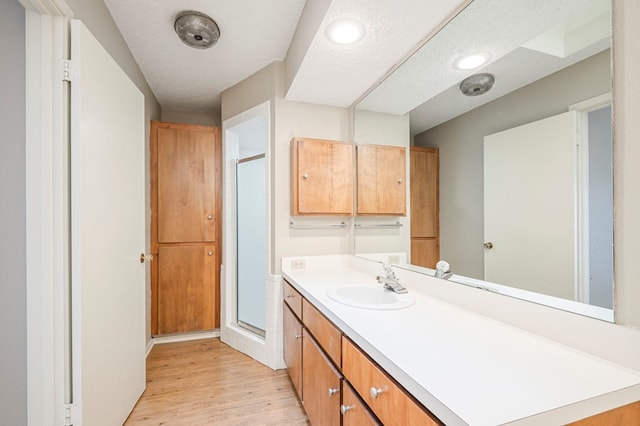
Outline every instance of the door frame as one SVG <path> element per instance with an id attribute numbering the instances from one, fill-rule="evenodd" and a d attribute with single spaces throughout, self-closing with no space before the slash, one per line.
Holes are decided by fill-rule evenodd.
<path id="1" fill-rule="evenodd" d="M 62 59 L 69 57 L 68 45 L 69 27 L 73 12 L 64 0 L 19 0 L 26 11 L 26 179 L 27 278 L 26 283 L 27 307 L 27 397 L 29 425 L 62 424 L 73 415 L 70 397 L 69 353 L 70 349 L 68 327 L 70 316 L 68 300 L 70 286 L 69 275 L 69 219 L 68 164 L 69 130 L 67 125 L 69 116 L 69 84 L 63 81 Z"/>
<path id="2" fill-rule="evenodd" d="M 580 102 L 569 106 L 568 111 L 577 111 L 578 121 L 578 129 L 577 164 L 576 186 L 577 202 L 576 209 L 577 213 L 576 222 L 576 251 L 577 255 L 576 270 L 576 284 L 575 293 L 576 301 L 589 304 L 590 298 L 590 286 L 589 279 L 590 275 L 589 224 L 589 146 L 588 113 L 612 105 L 612 96 L 610 92 Z"/>

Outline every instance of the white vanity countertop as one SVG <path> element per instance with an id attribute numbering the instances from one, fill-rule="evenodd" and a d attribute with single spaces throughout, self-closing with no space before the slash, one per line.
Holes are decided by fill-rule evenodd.
<path id="1" fill-rule="evenodd" d="M 640 399 L 640 373 L 445 302 L 428 295 L 423 289 L 426 281 L 436 279 L 422 276 L 419 284 L 404 279 L 402 283 L 416 299 L 416 303 L 408 308 L 396 310 L 368 310 L 346 306 L 330 299 L 327 290 L 345 285 L 364 285 L 379 286 L 375 280 L 377 271 L 366 271 L 348 256 L 319 256 L 305 259 L 305 269 L 291 269 L 292 258 L 283 258 L 282 273 L 286 279 L 413 395 L 447 425 L 563 424 Z"/>

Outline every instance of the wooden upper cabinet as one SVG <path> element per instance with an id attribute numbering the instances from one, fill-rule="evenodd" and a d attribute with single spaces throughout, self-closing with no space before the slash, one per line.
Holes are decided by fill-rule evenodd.
<path id="1" fill-rule="evenodd" d="M 175 127 L 159 127 L 157 136 L 158 200 L 158 243 L 183 242 L 206 242 L 215 241 L 216 231 L 216 184 L 215 180 L 216 174 L 216 138 L 218 129 L 204 127 L 202 131 Z"/>
<path id="2" fill-rule="evenodd" d="M 375 145 L 357 145 L 357 215 L 379 215 L 406 216 L 406 150 L 402 147 Z"/>
<path id="3" fill-rule="evenodd" d="M 353 193 L 354 185 L 353 164 L 354 149 L 353 144 L 344 142 L 326 140 L 302 138 L 294 138 L 291 143 L 292 174 L 291 178 L 292 190 L 291 198 L 292 204 L 292 215 L 337 215 L 348 216 L 353 215 Z"/>

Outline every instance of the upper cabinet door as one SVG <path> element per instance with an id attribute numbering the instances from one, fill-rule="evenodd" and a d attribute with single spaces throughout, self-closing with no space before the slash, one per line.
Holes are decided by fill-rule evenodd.
<path id="1" fill-rule="evenodd" d="M 383 215 L 406 216 L 406 155 L 404 147 L 374 145 L 357 145 L 357 215 Z"/>
<path id="2" fill-rule="evenodd" d="M 215 158 L 215 141 L 219 134 L 213 129 L 193 130 L 171 126 L 167 128 L 162 127 L 158 128 L 157 142 L 158 186 L 158 239 L 159 243 L 184 242 L 208 242 L 215 241 L 216 227 L 215 207 L 216 193 L 215 175 L 216 171 Z"/>
<path id="3" fill-rule="evenodd" d="M 353 214 L 353 145 L 349 143 L 325 140 L 301 138 L 294 138 L 291 143 L 292 175 L 291 179 L 292 185 L 292 215 L 338 215 L 349 216 Z"/>

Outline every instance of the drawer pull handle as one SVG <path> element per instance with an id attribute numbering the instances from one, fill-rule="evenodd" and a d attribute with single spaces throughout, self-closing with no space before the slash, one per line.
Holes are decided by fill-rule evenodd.
<path id="1" fill-rule="evenodd" d="M 289 299 L 295 297 L 295 295 L 290 293 L 286 295 L 286 298 Z"/>
<path id="2" fill-rule="evenodd" d="M 373 399 L 376 399 L 383 391 L 383 389 L 379 388 L 371 387 L 370 390 L 370 394 Z"/>
<path id="3" fill-rule="evenodd" d="M 301 338 L 303 336 L 300 334 L 295 334 L 294 337 L 296 340 Z"/>
<path id="4" fill-rule="evenodd" d="M 339 392 L 339 389 L 337 388 L 329 388 L 328 390 L 328 394 L 329 396 L 333 396 L 335 394 Z"/>
<path id="5" fill-rule="evenodd" d="M 353 410 L 355 407 L 352 405 L 346 405 L 342 404 L 340 408 L 341 413 L 344 415 L 349 411 Z"/>

